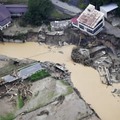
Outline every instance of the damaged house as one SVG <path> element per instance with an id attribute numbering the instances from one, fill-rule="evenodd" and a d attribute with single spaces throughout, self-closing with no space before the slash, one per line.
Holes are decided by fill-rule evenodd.
<path id="1" fill-rule="evenodd" d="M 78 18 L 75 18 L 71 19 L 71 22 L 73 26 L 79 28 L 80 30 L 85 32 L 91 35 L 95 35 L 97 34 L 103 29 L 104 25 L 104 13 L 101 12 L 95 9 L 95 6 L 94 6 L 90 4 L 89 4 L 87 8 L 82 12 Z"/>

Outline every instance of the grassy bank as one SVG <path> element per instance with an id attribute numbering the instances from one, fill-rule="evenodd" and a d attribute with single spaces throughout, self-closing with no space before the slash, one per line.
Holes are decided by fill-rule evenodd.
<path id="1" fill-rule="evenodd" d="M 22 97 L 19 93 L 18 91 L 17 102 L 17 108 L 19 109 L 23 107 L 24 106 L 24 102 Z"/>
<path id="2" fill-rule="evenodd" d="M 1 115 L 0 118 L 0 120 L 13 120 L 14 118 L 14 114 L 13 113 L 9 113 L 5 115 Z"/>
<path id="3" fill-rule="evenodd" d="M 68 19 L 70 18 L 70 16 L 59 11 L 60 10 L 54 9 L 51 14 L 50 17 L 50 19 L 55 20 Z"/>
<path id="4" fill-rule="evenodd" d="M 45 70 L 40 70 L 42 71 L 39 71 L 30 76 L 28 79 L 29 80 L 32 82 L 42 79 L 51 75 Z"/>

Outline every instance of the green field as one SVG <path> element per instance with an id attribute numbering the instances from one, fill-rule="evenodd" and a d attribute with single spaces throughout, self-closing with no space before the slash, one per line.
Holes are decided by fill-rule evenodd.
<path id="1" fill-rule="evenodd" d="M 45 70 L 40 70 L 42 71 L 39 71 L 30 76 L 28 79 L 32 82 L 42 79 L 51 75 Z"/>

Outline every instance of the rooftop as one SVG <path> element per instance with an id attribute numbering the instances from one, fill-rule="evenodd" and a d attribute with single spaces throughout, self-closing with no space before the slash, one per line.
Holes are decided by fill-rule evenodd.
<path id="1" fill-rule="evenodd" d="M 103 11 L 109 12 L 119 7 L 118 6 L 118 5 L 114 3 L 111 3 L 111 4 L 100 6 L 100 9 L 105 10 Z"/>
<path id="2" fill-rule="evenodd" d="M 20 70 L 19 72 L 15 71 L 15 73 L 11 75 L 7 75 L 1 78 L 3 79 L 5 83 L 12 82 L 22 78 L 22 79 L 26 79 L 27 78 L 36 72 L 43 69 L 40 64 L 41 63 L 34 63 L 34 64 Z"/>
<path id="3" fill-rule="evenodd" d="M 25 8 L 29 6 L 22 4 L 8 4 L 4 6 L 8 8 L 11 7 L 13 8 L 18 7 L 16 8 L 20 7 Z"/>
<path id="4" fill-rule="evenodd" d="M 0 4 L 0 26 L 3 26 L 11 20 L 11 16 L 9 11 L 8 11 L 4 5 Z"/>
<path id="5" fill-rule="evenodd" d="M 79 20 L 77 21 L 83 24 L 92 28 L 94 28 L 99 21 L 103 18 L 104 14 L 101 12 L 95 9 L 95 6 L 94 6 L 90 4 L 88 6 L 82 13 L 78 18 L 77 20 Z"/>
<path id="6" fill-rule="evenodd" d="M 11 13 L 25 13 L 27 11 L 28 7 L 27 5 L 17 4 L 12 4 L 8 5 L 5 5 L 5 6 L 9 11 Z"/>

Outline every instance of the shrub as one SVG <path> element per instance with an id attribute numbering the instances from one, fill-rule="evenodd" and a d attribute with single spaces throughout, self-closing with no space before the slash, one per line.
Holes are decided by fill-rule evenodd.
<path id="1" fill-rule="evenodd" d="M 17 106 L 19 109 L 23 107 L 24 106 L 24 102 L 22 97 L 18 91 L 17 105 Z"/>
<path id="2" fill-rule="evenodd" d="M 0 116 L 0 120 L 13 120 L 14 118 L 14 114 L 12 113 L 8 113 L 8 114 Z"/>
<path id="3" fill-rule="evenodd" d="M 28 79 L 33 82 L 44 78 L 50 76 L 50 75 L 46 70 L 42 70 L 40 71 L 39 71 L 30 76 Z"/>
<path id="4" fill-rule="evenodd" d="M 48 30 L 51 31 L 51 27 L 52 26 L 48 25 Z"/>
<path id="5" fill-rule="evenodd" d="M 27 26 L 26 22 L 22 19 L 20 20 L 19 21 L 19 25 L 22 27 L 26 27 Z"/>

